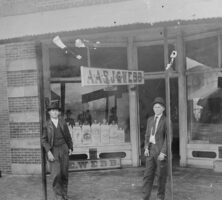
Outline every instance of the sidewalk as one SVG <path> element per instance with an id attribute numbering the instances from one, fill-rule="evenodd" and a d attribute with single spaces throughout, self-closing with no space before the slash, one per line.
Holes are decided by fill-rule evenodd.
<path id="1" fill-rule="evenodd" d="M 69 195 L 72 200 L 140 200 L 142 196 L 142 189 L 143 167 L 138 168 L 127 168 L 111 170 L 80 172 L 71 172 L 69 182 Z M 216 173 L 212 170 L 191 168 L 186 168 L 174 167 L 173 172 L 174 200 L 222 200 L 222 173 Z M 42 200 L 42 193 L 41 176 L 20 176 L 4 175 L 0 179 L 0 200 Z M 49 175 L 47 176 L 48 186 L 48 200 L 52 200 L 52 194 Z M 151 200 L 156 200 L 156 186 L 154 186 Z M 168 187 L 166 196 L 166 200 L 170 200 L 169 192 Z"/>

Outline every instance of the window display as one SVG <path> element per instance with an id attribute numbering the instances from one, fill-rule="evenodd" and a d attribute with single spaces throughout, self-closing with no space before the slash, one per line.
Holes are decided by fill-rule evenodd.
<path id="1" fill-rule="evenodd" d="M 217 61 L 217 37 L 213 37 L 209 38 L 201 39 L 193 41 L 186 42 L 186 65 L 188 74 L 187 77 L 188 104 L 188 128 L 190 141 L 201 141 L 201 143 L 206 143 L 221 144 L 222 142 L 221 124 L 222 120 L 222 90 L 218 84 L 218 80 L 222 75 L 220 71 L 212 70 L 218 66 Z"/>
<path id="2" fill-rule="evenodd" d="M 89 53 L 85 48 L 79 48 L 72 49 L 82 55 L 82 59 L 80 60 L 72 59 L 68 54 L 64 54 L 54 49 L 50 49 L 50 69 L 51 81 L 50 88 L 52 93 L 51 97 L 60 100 L 61 104 L 61 114 L 67 122 L 73 141 L 74 149 L 73 155 L 77 155 L 82 158 L 91 158 L 90 153 L 90 149 L 96 149 L 96 154 L 95 158 L 108 158 L 121 157 L 122 159 L 121 164 L 132 165 L 132 145 L 130 139 L 130 127 L 129 104 L 129 93 L 127 85 L 105 86 L 81 86 L 80 66 L 99 68 L 117 69 L 122 70 L 127 70 L 127 47 L 100 47 L 98 48 L 88 49 Z"/>
<path id="3" fill-rule="evenodd" d="M 162 44 L 158 45 L 144 46 L 138 47 L 138 66 L 139 70 L 141 70 L 145 72 L 158 72 L 163 71 L 165 70 L 164 63 L 164 45 Z M 169 44 L 169 56 L 171 53 L 175 48 L 173 45 Z M 175 69 L 175 64 L 174 62 L 172 68 L 176 70 L 177 72 L 177 69 Z"/>
<path id="4" fill-rule="evenodd" d="M 65 113 L 64 117 L 66 121 L 73 139 L 74 146 L 94 146 L 112 144 L 119 144 L 129 142 L 130 135 L 129 126 L 129 100 L 128 91 L 126 86 L 116 87 L 110 91 L 105 88 L 105 89 L 101 86 L 86 87 L 82 87 L 80 83 L 65 83 Z M 51 84 L 52 91 L 56 94 L 60 94 L 60 90 L 61 88 L 59 84 Z M 82 90 L 76 89 L 81 87 Z"/>

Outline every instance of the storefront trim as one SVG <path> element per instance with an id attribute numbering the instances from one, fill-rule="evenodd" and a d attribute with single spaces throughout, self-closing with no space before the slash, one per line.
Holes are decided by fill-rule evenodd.
<path id="1" fill-rule="evenodd" d="M 177 34 L 176 47 L 178 55 L 176 61 L 178 69 L 179 77 L 178 77 L 179 97 L 179 131 L 179 138 L 180 145 L 179 143 L 180 151 L 180 165 L 182 166 L 186 166 L 187 164 L 187 151 L 186 153 L 188 137 L 187 130 L 187 97 L 186 84 L 184 55 L 184 44 L 183 35 L 181 29 L 179 29 Z"/>
<path id="2" fill-rule="evenodd" d="M 222 146 L 218 144 L 209 144 L 195 143 L 193 140 L 193 143 L 191 143 L 187 144 L 187 165 L 190 166 L 204 168 L 208 168 L 213 169 L 214 167 L 214 162 L 218 160 L 218 159 L 222 160 L 220 157 L 219 159 L 219 146 Z M 214 152 L 216 155 L 216 157 L 214 158 L 208 158 L 198 157 L 198 158 L 193 156 L 192 153 L 194 151 L 210 152 Z"/>

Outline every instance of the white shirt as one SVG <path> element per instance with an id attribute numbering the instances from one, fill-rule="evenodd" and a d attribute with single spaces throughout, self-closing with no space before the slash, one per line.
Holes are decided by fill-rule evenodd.
<path id="1" fill-rule="evenodd" d="M 57 119 L 51 118 L 51 120 L 57 129 L 58 123 L 58 117 Z"/>
<path id="2" fill-rule="evenodd" d="M 153 135 L 152 134 L 152 129 L 154 128 L 151 128 L 151 132 L 149 142 L 155 144 L 156 144 L 155 137 L 158 125 L 159 121 L 162 116 L 162 114 L 160 115 L 155 115 L 154 119 L 157 118 L 156 121 L 155 127 L 155 131 Z"/>

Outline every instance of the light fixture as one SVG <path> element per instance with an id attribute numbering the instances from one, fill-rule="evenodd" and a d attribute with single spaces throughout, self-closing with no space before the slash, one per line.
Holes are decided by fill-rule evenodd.
<path id="1" fill-rule="evenodd" d="M 64 44 L 59 36 L 57 36 L 53 38 L 53 43 L 60 48 L 63 49 L 67 48 L 68 47 Z"/>
<path id="2" fill-rule="evenodd" d="M 75 46 L 77 47 L 81 47 L 79 48 L 83 47 L 95 49 L 99 46 L 97 45 L 100 45 L 100 41 L 93 42 L 85 39 L 81 40 L 82 39 L 76 39 L 75 42 Z"/>
<path id="3" fill-rule="evenodd" d="M 77 54 L 72 50 L 70 49 L 64 44 L 59 36 L 57 36 L 53 38 L 53 43 L 60 48 L 65 51 L 66 54 L 70 54 L 74 56 L 75 58 L 79 60 L 82 59 L 82 56 L 78 54 Z"/>
<path id="4" fill-rule="evenodd" d="M 75 46 L 81 48 L 87 47 L 86 46 L 82 40 L 80 39 L 76 39 L 75 42 Z"/>

